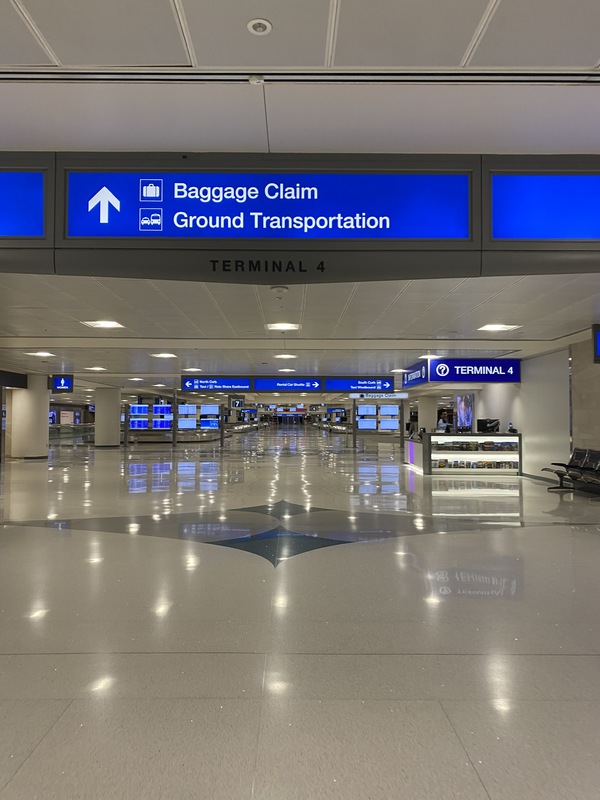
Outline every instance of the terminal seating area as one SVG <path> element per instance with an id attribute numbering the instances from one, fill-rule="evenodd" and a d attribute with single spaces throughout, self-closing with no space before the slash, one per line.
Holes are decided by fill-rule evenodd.
<path id="1" fill-rule="evenodd" d="M 577 489 L 587 491 L 600 491 L 600 450 L 580 448 L 574 448 L 568 463 L 553 462 L 551 467 L 542 468 L 542 472 L 551 472 L 557 477 L 559 482 L 557 486 L 548 487 L 548 491 L 572 491 Z"/>

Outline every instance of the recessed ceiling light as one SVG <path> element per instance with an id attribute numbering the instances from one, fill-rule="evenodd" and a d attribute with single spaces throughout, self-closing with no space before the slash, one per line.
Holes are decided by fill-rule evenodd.
<path id="1" fill-rule="evenodd" d="M 495 324 L 487 324 L 477 329 L 480 331 L 498 332 L 502 332 L 514 330 L 523 327 L 519 325 Z"/>
<path id="2" fill-rule="evenodd" d="M 249 32 L 255 35 L 260 36 L 268 35 L 272 31 L 273 27 L 271 22 L 263 18 L 256 18 L 251 20 L 247 24 L 247 28 Z"/>
<path id="3" fill-rule="evenodd" d="M 144 380 L 144 379 L 136 377 L 127 379 L 129 381 L 134 381 L 139 382 Z"/>
<path id="4" fill-rule="evenodd" d="M 296 359 L 298 355 L 288 354 L 279 354 L 274 356 L 275 359 Z"/>
<path id="5" fill-rule="evenodd" d="M 54 356 L 56 355 L 49 352 L 43 351 L 39 351 L 37 352 L 29 352 L 24 354 L 31 356 L 44 357 L 56 357 Z"/>
<path id="6" fill-rule="evenodd" d="M 276 392 L 274 392 L 273 395 L 279 397 L 280 395 L 280 393 Z"/>
<path id="7" fill-rule="evenodd" d="M 92 371 L 106 371 L 106 368 L 97 366 L 93 366 L 95 367 L 90 367 L 84 368 L 85 370 Z"/>
<path id="8" fill-rule="evenodd" d="M 287 368 L 283 368 L 278 370 L 280 372 L 294 372 L 297 370 L 293 369 Z"/>
<path id="9" fill-rule="evenodd" d="M 158 384 L 154 384 L 153 387 L 158 388 L 163 388 L 167 385 L 160 383 Z"/>
<path id="10" fill-rule="evenodd" d="M 401 368 L 391 369 L 391 373 L 403 373 L 409 371 Z"/>
<path id="11" fill-rule="evenodd" d="M 419 359 L 429 360 L 430 359 L 439 359 L 443 357 L 436 355 L 429 354 L 425 354 L 420 356 L 419 355 Z"/>
<path id="12" fill-rule="evenodd" d="M 178 357 L 174 354 L 170 353 L 152 353 L 151 355 L 152 357 L 168 359 L 171 358 L 176 358 Z"/>
<path id="13" fill-rule="evenodd" d="M 119 328 L 125 327 L 119 323 L 115 321 L 109 320 L 98 320 L 94 321 L 82 321 L 80 323 L 92 328 L 114 329 Z"/>
<path id="14" fill-rule="evenodd" d="M 299 330 L 301 325 L 290 323 L 281 322 L 279 323 L 271 323 L 265 325 L 266 329 L 270 331 L 286 331 Z"/>
<path id="15" fill-rule="evenodd" d="M 199 368 L 183 368 L 182 372 L 183 371 L 188 372 L 200 372 L 203 370 Z"/>

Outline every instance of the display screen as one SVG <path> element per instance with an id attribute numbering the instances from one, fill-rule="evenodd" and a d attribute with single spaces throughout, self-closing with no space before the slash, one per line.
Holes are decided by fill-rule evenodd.
<path id="1" fill-rule="evenodd" d="M 399 412 L 399 406 L 395 405 L 380 405 L 379 412 L 380 416 L 398 416 Z"/>
<path id="2" fill-rule="evenodd" d="M 364 405 L 362 406 L 358 406 L 356 412 L 358 416 L 377 416 L 377 409 L 376 405 Z"/>
<path id="3" fill-rule="evenodd" d="M 130 419 L 129 424 L 130 429 L 148 429 L 148 419 Z"/>
<path id="4" fill-rule="evenodd" d="M 269 410 L 273 410 L 277 409 L 277 405 L 275 404 L 271 404 L 268 406 Z"/>
<path id="5" fill-rule="evenodd" d="M 178 406 L 178 413 L 181 415 L 195 415 L 197 412 L 197 405 L 188 405 L 182 404 Z"/>
<path id="6" fill-rule="evenodd" d="M 456 397 L 456 424 L 458 428 L 472 428 L 473 420 L 473 416 L 474 394 L 467 394 Z"/>
<path id="7" fill-rule="evenodd" d="M 153 407 L 153 414 L 158 415 L 172 414 L 172 406 L 165 404 L 154 404 Z"/>
<path id="8" fill-rule="evenodd" d="M 219 429 L 219 419 L 200 419 L 200 429 Z"/>
<path id="9" fill-rule="evenodd" d="M 197 429 L 197 422 L 196 418 L 192 417 L 193 418 L 180 418 L 178 421 L 178 429 Z"/>
<path id="10" fill-rule="evenodd" d="M 171 420 L 163 419 L 152 419 L 152 429 L 171 429 Z"/>
<path id="11" fill-rule="evenodd" d="M 377 419 L 358 419 L 358 430 L 377 430 Z"/>
<path id="12" fill-rule="evenodd" d="M 54 375 L 52 379 L 52 393 L 72 393 L 74 385 L 74 375 Z"/>
<path id="13" fill-rule="evenodd" d="M 399 430 L 399 421 L 396 419 L 385 419 L 380 421 L 379 426 L 380 430 Z"/>
<path id="14" fill-rule="evenodd" d="M 200 415 L 219 415 L 220 409 L 219 405 L 201 405 L 200 410 Z"/>
<path id="15" fill-rule="evenodd" d="M 147 415 L 149 411 L 149 405 L 130 405 L 130 415 Z"/>

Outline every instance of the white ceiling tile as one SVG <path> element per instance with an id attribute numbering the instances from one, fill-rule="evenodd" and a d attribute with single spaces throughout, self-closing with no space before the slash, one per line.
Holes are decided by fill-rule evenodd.
<path id="1" fill-rule="evenodd" d="M 429 0 L 342 0 L 335 53 L 335 65 L 346 67 L 356 66 L 415 67 L 458 66 L 489 1 L 487 0 L 463 0 L 459 3 Z"/>
<path id="2" fill-rule="evenodd" d="M 600 59 L 600 46 L 598 35 L 600 24 L 600 3 L 595 0 L 507 0 L 501 1 L 471 61 L 471 66 L 500 67 L 593 67 Z"/>
<path id="3" fill-rule="evenodd" d="M 181 65 L 189 63 L 169 0 L 101 0 L 51 0 L 25 0 L 24 4 L 63 65 Z"/>
<path id="4" fill-rule="evenodd" d="M 49 65 L 51 61 L 14 7 L 10 0 L 0 0 L 0 65 Z"/>

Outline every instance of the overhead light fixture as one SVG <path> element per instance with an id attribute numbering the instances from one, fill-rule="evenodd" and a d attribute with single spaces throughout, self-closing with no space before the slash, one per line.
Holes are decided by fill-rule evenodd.
<path id="1" fill-rule="evenodd" d="M 419 355 L 419 359 L 427 360 L 434 359 L 438 359 L 442 358 L 442 356 L 430 354 L 425 354 L 420 356 Z"/>
<path id="2" fill-rule="evenodd" d="M 126 380 L 130 381 L 139 382 L 144 380 L 144 379 L 136 377 L 132 378 L 129 378 Z"/>
<path id="3" fill-rule="evenodd" d="M 124 326 L 119 323 L 115 321 L 109 320 L 96 320 L 94 321 L 81 321 L 81 324 L 85 325 L 92 328 L 111 329 L 124 328 Z"/>
<path id="4" fill-rule="evenodd" d="M 188 372 L 200 372 L 203 370 L 199 368 L 195 368 L 191 367 L 192 368 L 183 368 L 183 370 L 181 371 Z"/>
<path id="5" fill-rule="evenodd" d="M 88 367 L 84 368 L 85 370 L 92 371 L 106 371 L 106 368 L 98 366 L 93 366 L 95 367 Z"/>
<path id="6" fill-rule="evenodd" d="M 25 353 L 25 355 L 41 357 L 56 357 L 54 356 L 56 355 L 49 352 L 43 351 L 40 351 L 36 352 L 31 352 Z"/>
<path id="7" fill-rule="evenodd" d="M 278 323 L 271 323 L 265 325 L 266 329 L 270 331 L 294 331 L 300 329 L 300 325 L 291 323 L 280 322 Z"/>
<path id="8" fill-rule="evenodd" d="M 401 368 L 391 369 L 391 373 L 403 373 L 409 371 Z"/>
<path id="9" fill-rule="evenodd" d="M 166 387 L 166 385 L 161 383 L 157 384 L 154 384 L 153 387 L 158 388 L 162 388 Z"/>
<path id="10" fill-rule="evenodd" d="M 284 360 L 295 359 L 297 358 L 297 355 L 289 354 L 279 354 L 274 356 L 275 359 L 280 359 Z"/>
<path id="11" fill-rule="evenodd" d="M 280 372 L 284 372 L 288 373 L 297 371 L 295 369 L 287 368 L 283 368 L 278 370 Z"/>
<path id="12" fill-rule="evenodd" d="M 504 332 L 513 330 L 523 327 L 520 325 L 515 325 L 501 324 L 488 324 L 478 328 L 479 331 L 498 332 Z"/>
<path id="13" fill-rule="evenodd" d="M 247 24 L 247 28 L 249 32 L 255 35 L 259 36 L 263 36 L 267 35 L 272 31 L 273 27 L 271 22 L 263 18 L 257 18 L 250 20 Z"/>
<path id="14" fill-rule="evenodd" d="M 151 356 L 157 358 L 163 358 L 165 359 L 176 358 L 178 357 L 174 354 L 170 353 L 152 353 Z"/>

